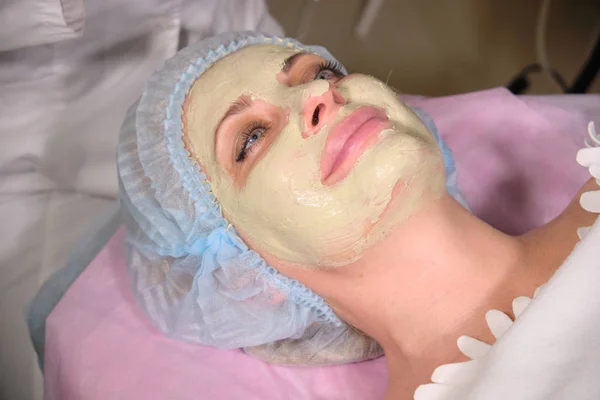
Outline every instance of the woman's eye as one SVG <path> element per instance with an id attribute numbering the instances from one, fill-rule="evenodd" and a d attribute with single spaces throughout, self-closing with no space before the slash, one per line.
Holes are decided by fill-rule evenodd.
<path id="1" fill-rule="evenodd" d="M 314 80 L 320 80 L 318 79 L 329 80 L 335 78 L 335 75 L 333 71 L 329 70 L 322 70 L 318 72 L 315 77 Z"/>
<path id="2" fill-rule="evenodd" d="M 240 149 L 236 158 L 236 162 L 240 162 L 244 161 L 248 153 L 256 143 L 262 139 L 267 129 L 263 127 L 257 127 L 251 129 L 245 133 L 243 133 L 244 138 Z"/>
<path id="3" fill-rule="evenodd" d="M 254 130 L 249 134 L 245 145 L 246 149 L 250 147 L 264 135 L 264 131 L 261 127 L 261 129 L 256 129 Z"/>
<path id="4" fill-rule="evenodd" d="M 343 72 L 343 67 L 340 63 L 336 61 L 331 60 L 329 61 L 323 61 L 318 65 L 313 68 L 312 74 L 313 80 L 324 80 L 335 81 L 340 79 L 345 75 Z"/>

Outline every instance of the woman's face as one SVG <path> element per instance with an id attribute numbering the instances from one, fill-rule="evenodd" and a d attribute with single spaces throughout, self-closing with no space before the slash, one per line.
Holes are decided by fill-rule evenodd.
<path id="1" fill-rule="evenodd" d="M 285 262 L 310 266 L 317 265 L 335 266 L 347 264 L 359 258 L 364 248 L 377 242 L 392 228 L 417 210 L 427 199 L 441 196 L 445 189 L 442 157 L 435 140 L 415 114 L 383 83 L 371 77 L 358 74 L 343 76 L 338 66 L 314 54 L 276 45 L 253 45 L 240 50 L 219 61 L 202 74 L 189 92 L 184 109 L 185 140 L 188 148 L 204 170 L 226 217 L 253 249 Z"/>

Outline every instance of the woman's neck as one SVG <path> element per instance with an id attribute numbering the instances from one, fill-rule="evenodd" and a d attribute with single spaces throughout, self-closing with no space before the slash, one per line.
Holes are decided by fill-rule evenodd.
<path id="1" fill-rule="evenodd" d="M 389 355 L 404 359 L 412 367 L 452 361 L 459 356 L 455 339 L 464 334 L 483 339 L 490 339 L 485 324 L 485 313 L 491 308 L 509 311 L 513 298 L 522 295 L 531 296 L 536 288 L 547 280 L 552 272 L 537 269 L 525 263 L 526 250 L 521 240 L 501 233 L 472 215 L 449 196 L 434 202 L 396 228 L 388 238 L 358 263 L 343 269 L 335 270 L 348 285 L 338 283 L 339 290 L 331 294 L 330 304 L 343 304 L 349 321 L 379 341 Z M 357 294 L 352 292 L 348 287 L 356 287 Z M 365 306 L 368 296 L 371 300 L 370 306 Z"/>
<path id="2" fill-rule="evenodd" d="M 367 251 L 360 261 L 341 268 L 284 272 L 306 284 L 326 299 L 340 317 L 376 340 L 383 346 L 388 360 L 391 392 L 411 394 L 419 384 L 427 383 L 434 368 L 442 364 L 463 360 L 455 341 L 462 335 L 468 335 L 488 342 L 494 340 L 485 325 L 485 313 L 492 308 L 501 310 L 510 315 L 512 300 L 521 295 L 531 296 L 536 288 L 549 279 L 556 267 L 543 267 L 529 263 L 526 241 L 500 233 L 468 212 L 448 195 L 441 199 L 433 202 L 395 228 L 385 240 Z"/>

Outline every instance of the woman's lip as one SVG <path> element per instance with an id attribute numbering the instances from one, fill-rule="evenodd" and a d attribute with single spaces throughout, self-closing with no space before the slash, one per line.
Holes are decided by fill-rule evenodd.
<path id="1" fill-rule="evenodd" d="M 358 108 L 340 122 L 333 127 L 327 139 L 321 160 L 321 179 L 323 184 L 328 185 L 332 185 L 344 179 L 348 174 L 358 159 L 368 147 L 376 141 L 379 133 L 384 129 L 389 126 L 388 117 L 382 109 L 369 106 Z"/>

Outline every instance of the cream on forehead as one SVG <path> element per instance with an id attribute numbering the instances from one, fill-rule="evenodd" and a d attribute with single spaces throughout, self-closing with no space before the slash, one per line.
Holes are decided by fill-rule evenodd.
<path id="1" fill-rule="evenodd" d="M 231 104 L 243 94 L 254 95 L 261 93 L 267 88 L 276 84 L 281 85 L 276 79 L 276 74 L 281 71 L 285 59 L 300 51 L 290 48 L 273 45 L 254 45 L 239 50 L 229 55 L 212 66 L 199 77 L 188 94 L 187 131 L 190 143 L 204 168 L 211 172 L 216 171 L 211 168 L 217 166 L 214 153 L 215 130 L 223 115 Z"/>
<path id="2" fill-rule="evenodd" d="M 339 115 L 312 137 L 303 139 L 301 113 L 304 102 L 309 96 L 318 96 L 328 90 L 328 82 L 317 81 L 291 88 L 277 80 L 283 61 L 298 50 L 272 45 L 260 45 L 242 49 L 221 60 L 202 75 L 190 90 L 186 115 L 187 132 L 190 148 L 210 177 L 212 189 L 231 223 L 251 239 L 252 243 L 281 260 L 308 265 L 344 265 L 361 257 L 363 249 L 379 241 L 395 226 L 417 210 L 428 198 L 441 196 L 445 188 L 442 159 L 435 140 L 415 114 L 397 100 L 396 95 L 382 83 L 372 78 L 358 75 L 346 79 L 338 88 L 348 103 L 340 109 Z M 254 167 L 242 189 L 236 188 L 231 177 L 217 162 L 214 152 L 214 131 L 225 111 L 241 94 L 249 94 L 253 98 L 287 110 L 288 122 L 268 152 Z M 320 179 L 320 162 L 326 139 L 332 126 L 361 106 L 375 106 L 384 109 L 393 127 L 382 132 L 379 141 L 365 152 L 345 179 L 334 186 L 324 186 Z M 403 188 L 396 204 L 381 218 L 392 197 L 392 192 L 399 187 Z"/>

